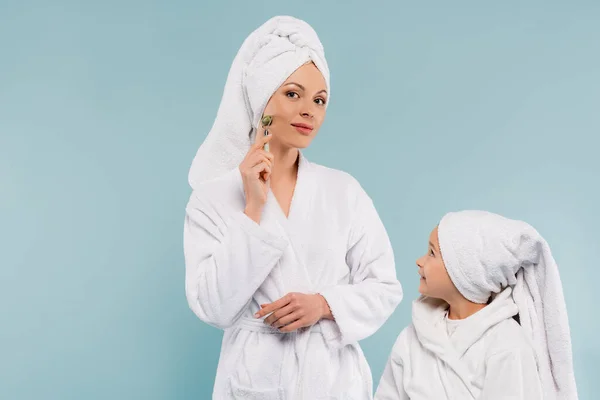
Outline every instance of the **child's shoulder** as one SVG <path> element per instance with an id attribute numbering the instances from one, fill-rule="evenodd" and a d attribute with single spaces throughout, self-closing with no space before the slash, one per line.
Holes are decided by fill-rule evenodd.
<path id="1" fill-rule="evenodd" d="M 517 353 L 524 352 L 528 353 L 533 351 L 532 345 L 521 326 L 512 317 L 499 323 L 489 330 L 486 336 L 486 356 L 490 357 L 494 355 L 509 353 Z"/>
<path id="2" fill-rule="evenodd" d="M 398 355 L 407 354 L 411 348 L 414 348 L 416 339 L 418 341 L 415 329 L 412 323 L 403 329 L 397 337 L 394 344 L 392 352 Z"/>

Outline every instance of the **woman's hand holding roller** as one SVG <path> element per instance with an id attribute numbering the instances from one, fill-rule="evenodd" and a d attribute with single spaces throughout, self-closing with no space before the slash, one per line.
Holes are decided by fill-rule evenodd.
<path id="1" fill-rule="evenodd" d="M 256 141 L 252 146 L 239 166 L 243 182 L 244 190 L 246 201 L 245 214 L 259 224 L 263 208 L 266 201 L 269 188 L 269 181 L 272 171 L 274 159 L 272 154 L 263 150 L 263 146 L 271 140 L 272 135 L 257 135 Z"/>

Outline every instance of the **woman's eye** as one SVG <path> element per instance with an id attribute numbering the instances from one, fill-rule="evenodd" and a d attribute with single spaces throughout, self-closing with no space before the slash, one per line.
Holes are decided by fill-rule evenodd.
<path id="1" fill-rule="evenodd" d="M 318 98 L 314 101 L 318 104 L 321 105 L 325 105 L 325 103 L 326 103 L 324 99 L 320 98 Z"/>
<path id="2" fill-rule="evenodd" d="M 289 92 L 288 91 L 287 96 L 291 98 L 295 98 L 299 97 L 298 93 L 294 92 Z"/>

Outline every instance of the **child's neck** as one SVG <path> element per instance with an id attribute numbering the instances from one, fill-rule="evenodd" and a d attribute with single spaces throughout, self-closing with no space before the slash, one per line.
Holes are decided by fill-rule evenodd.
<path id="1" fill-rule="evenodd" d="M 469 317 L 482 309 L 488 305 L 486 304 L 477 304 L 463 298 L 461 299 L 453 299 L 452 301 L 448 301 L 449 305 L 448 318 L 452 320 L 461 320 Z"/>

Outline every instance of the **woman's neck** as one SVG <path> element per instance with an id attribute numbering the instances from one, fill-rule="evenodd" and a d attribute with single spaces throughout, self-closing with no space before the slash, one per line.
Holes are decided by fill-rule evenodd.
<path id="1" fill-rule="evenodd" d="M 297 148 L 279 146 L 274 143 L 270 143 L 270 151 L 274 157 L 274 164 L 271 177 L 271 182 L 277 182 L 283 179 L 295 179 L 297 175 L 299 151 Z"/>

